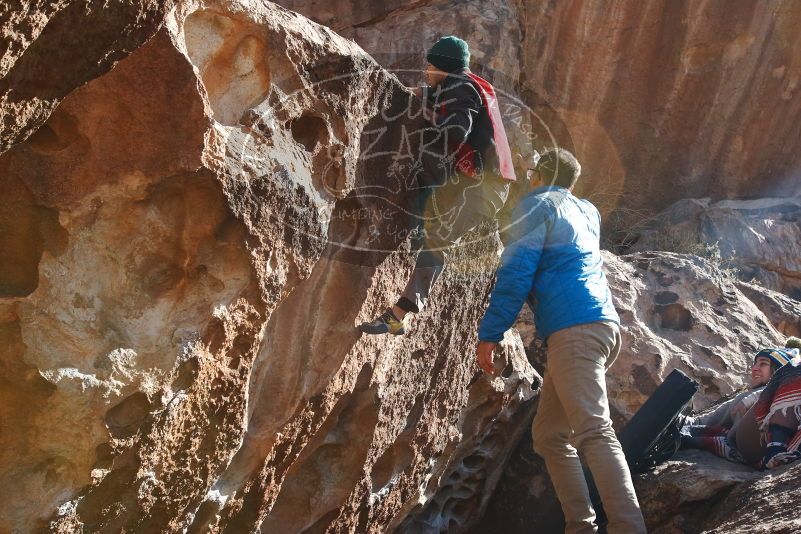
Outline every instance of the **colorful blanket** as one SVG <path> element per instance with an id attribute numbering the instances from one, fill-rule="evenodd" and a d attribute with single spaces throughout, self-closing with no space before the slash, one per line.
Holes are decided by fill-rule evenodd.
<path id="1" fill-rule="evenodd" d="M 727 437 L 730 428 L 719 425 L 687 425 L 681 428 L 681 448 L 693 448 L 705 450 L 730 461 L 744 463 L 744 459 L 739 452 L 730 442 Z"/>
<path id="2" fill-rule="evenodd" d="M 768 469 L 794 461 L 801 458 L 799 447 L 801 443 L 801 395 L 801 361 L 795 359 L 776 371 L 754 407 L 755 420 L 759 426 L 765 451 L 760 467 Z M 796 422 L 788 427 L 787 420 Z"/>
<path id="3" fill-rule="evenodd" d="M 705 450 L 728 460 L 738 462 L 744 462 L 743 458 L 727 437 L 730 429 L 737 425 L 748 410 L 755 404 L 765 386 L 741 392 L 732 398 L 721 403 L 710 412 L 697 416 L 688 416 L 685 420 L 684 427 L 680 430 L 682 439 L 681 444 L 682 448 L 694 448 Z"/>

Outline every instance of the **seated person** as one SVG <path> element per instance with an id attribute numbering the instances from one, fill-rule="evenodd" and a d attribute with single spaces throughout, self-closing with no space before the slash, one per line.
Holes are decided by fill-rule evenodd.
<path id="1" fill-rule="evenodd" d="M 759 429 L 756 425 L 754 409 L 774 374 L 787 363 L 799 357 L 798 349 L 763 349 L 756 354 L 751 370 L 751 383 L 749 389 L 720 404 L 713 410 L 705 414 L 686 417 L 681 432 L 681 448 L 697 448 L 709 451 L 728 460 L 751 464 L 757 464 L 761 458 L 755 458 L 757 449 L 764 449 L 759 444 Z M 751 446 L 737 448 L 738 438 L 742 445 Z M 748 424 L 740 425 L 744 419 L 748 419 Z"/>
<path id="2" fill-rule="evenodd" d="M 801 459 L 801 387 L 801 361 L 798 357 L 799 349 L 788 349 L 797 356 L 776 372 L 754 406 L 743 419 L 742 425 L 748 425 L 751 415 L 759 429 L 760 443 L 763 455 L 757 466 L 764 469 L 771 469 Z"/>

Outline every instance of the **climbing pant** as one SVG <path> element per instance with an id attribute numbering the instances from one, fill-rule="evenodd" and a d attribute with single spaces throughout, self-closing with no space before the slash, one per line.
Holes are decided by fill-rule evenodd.
<path id="1" fill-rule="evenodd" d="M 624 454 L 612 427 L 605 383 L 605 372 L 617 356 L 621 347 L 621 335 L 617 324 L 608 322 L 595 322 L 566 328 L 553 333 L 547 340 L 547 365 L 537 411 L 532 427 L 534 450 L 543 457 L 564 513 L 567 533 L 583 533 L 596 532 L 595 516 L 578 453 L 580 451 L 592 474 L 609 520 L 608 533 L 646 533 L 643 519 Z"/>
<path id="2" fill-rule="evenodd" d="M 443 270 L 448 250 L 469 232 L 483 223 L 494 220 L 506 201 L 509 193 L 509 182 L 495 176 L 488 175 L 480 180 L 457 175 L 443 186 L 426 189 L 420 200 L 418 216 L 420 236 L 416 244 L 419 250 L 414 269 L 397 304 L 404 311 L 419 313 L 424 306 L 435 283 Z"/>

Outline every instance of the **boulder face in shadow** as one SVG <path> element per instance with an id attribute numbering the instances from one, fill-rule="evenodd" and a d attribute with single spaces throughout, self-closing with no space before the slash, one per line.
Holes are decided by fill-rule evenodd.
<path id="1" fill-rule="evenodd" d="M 82 0 L 63 0 L 48 2 L 35 2 L 24 0 L 5 5 L 0 20 L 0 32 L 5 37 L 0 51 L 0 154 L 38 131 L 40 144 L 50 137 L 55 124 L 43 128 L 44 122 L 68 94 L 85 83 L 109 71 L 114 65 L 143 44 L 157 31 L 173 2 L 154 0 L 113 0 L 99 3 Z"/>

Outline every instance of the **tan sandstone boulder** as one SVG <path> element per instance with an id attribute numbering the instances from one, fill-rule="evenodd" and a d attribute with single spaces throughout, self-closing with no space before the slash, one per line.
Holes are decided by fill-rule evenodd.
<path id="1" fill-rule="evenodd" d="M 750 200 L 727 200 L 712 203 L 709 199 L 685 199 L 676 203 L 632 232 L 631 237 L 634 242 L 630 250 L 670 250 L 678 252 L 698 252 L 716 258 L 726 266 L 735 269 L 739 278 L 785 294 L 797 300 L 801 299 L 801 197 L 785 198 L 766 198 Z"/>
<path id="2" fill-rule="evenodd" d="M 0 34 L 4 38 L 0 47 L 0 153 L 29 136 L 41 126 L 62 99 L 74 89 L 104 73 L 151 37 L 162 23 L 166 12 L 172 4 L 172 0 L 108 0 L 101 2 L 86 0 L 52 0 L 48 1 L 23 0 L 0 3 Z M 48 135 L 47 130 L 39 136 Z"/>
<path id="3" fill-rule="evenodd" d="M 739 290 L 736 279 L 710 262 L 696 256 L 654 252 L 649 252 L 617 257 L 608 253 L 605 257 L 607 273 L 623 327 L 624 347 L 618 359 L 608 373 L 607 385 L 611 404 L 624 418 L 630 417 L 673 368 L 678 369 L 699 382 L 701 387 L 694 399 L 694 408 L 701 409 L 746 384 L 754 354 L 763 347 L 783 346 L 785 338 L 755 304 Z"/>
<path id="4" fill-rule="evenodd" d="M 558 528 L 558 508 L 540 462 L 526 440 L 539 378 L 524 356 L 524 344 L 537 367 L 545 363 L 526 314 L 502 346 L 500 379 L 481 378 L 473 362 L 476 323 L 486 302 L 500 243 L 477 232 L 457 253 L 426 309 L 403 338 L 365 338 L 353 326 L 376 315 L 402 286 L 411 267 L 409 240 L 414 192 L 408 189 L 423 143 L 419 105 L 383 67 L 392 67 L 404 84 L 419 82 L 424 50 L 439 34 L 456 33 L 471 41 L 477 70 L 499 88 L 512 143 L 520 153 L 556 143 L 574 149 L 584 164 L 588 196 L 606 212 L 618 208 L 610 227 L 627 233 L 631 223 L 685 196 L 789 195 L 800 191 L 791 171 L 797 159 L 799 7 L 789 0 L 735 8 L 723 4 L 659 2 L 406 1 L 379 3 L 283 1 L 360 44 L 272 4 L 252 1 L 62 1 L 41 3 L 13 2 L 0 6 L 0 30 L 9 37 L 0 54 L 0 362 L 0 524 L 23 532 L 49 530 L 64 532 L 310 532 L 511 532 Z M 773 291 L 735 279 L 716 262 L 669 252 L 605 257 L 627 344 L 607 378 L 616 424 L 630 416 L 671 369 L 678 367 L 701 382 L 697 409 L 743 384 L 753 352 L 800 328 L 787 272 L 799 272 L 783 242 L 798 238 L 784 202 L 724 203 L 726 213 L 710 219 L 718 235 L 744 234 L 746 255 Z M 663 479 L 678 489 L 646 503 L 651 524 L 663 527 L 791 532 L 796 518 L 770 498 L 779 491 L 795 497 L 798 465 L 748 483 L 704 460 L 666 466 Z M 713 488 L 734 492 L 713 510 Z M 692 221 L 710 206 L 692 204 L 683 217 Z M 709 504 L 711 512 L 702 525 L 692 513 Z"/>
<path id="5" fill-rule="evenodd" d="M 333 528 L 345 532 L 387 531 L 425 508 L 437 487 L 458 486 L 452 497 L 427 507 L 426 516 L 465 521 L 456 508 L 462 500 L 475 510 L 486 500 L 514 443 L 506 439 L 520 404 L 531 398 L 539 382 L 516 335 L 510 334 L 501 352 L 504 375 L 491 382 L 475 374 L 475 327 L 486 301 L 499 248 L 498 238 L 477 233 L 458 254 L 408 336 L 371 338 L 360 335 L 354 325 L 375 316 L 401 288 L 411 267 L 408 235 L 415 192 L 406 187 L 419 150 L 422 120 L 410 94 L 351 41 L 271 3 L 178 1 L 155 35 L 109 71 L 68 94 L 39 131 L 0 156 L 0 237 L 5 257 L 0 274 L 0 401 L 0 523 L 18 531 L 99 532 L 302 532 Z M 409 143 L 409 166 L 395 162 L 399 139 Z M 92 31 L 119 31 L 100 20 Z M 65 65 L 42 65 L 55 73 Z"/>
<path id="6" fill-rule="evenodd" d="M 794 506 L 788 504 L 796 501 L 801 495 L 801 486 L 798 481 L 801 464 L 795 463 L 767 472 L 761 472 L 740 464 L 729 462 L 706 452 L 696 451 L 680 451 L 675 457 L 652 472 L 635 478 L 635 487 L 641 502 L 649 531 L 658 534 L 713 533 L 719 534 L 745 532 L 790 534 L 798 531 L 801 521 Z"/>

